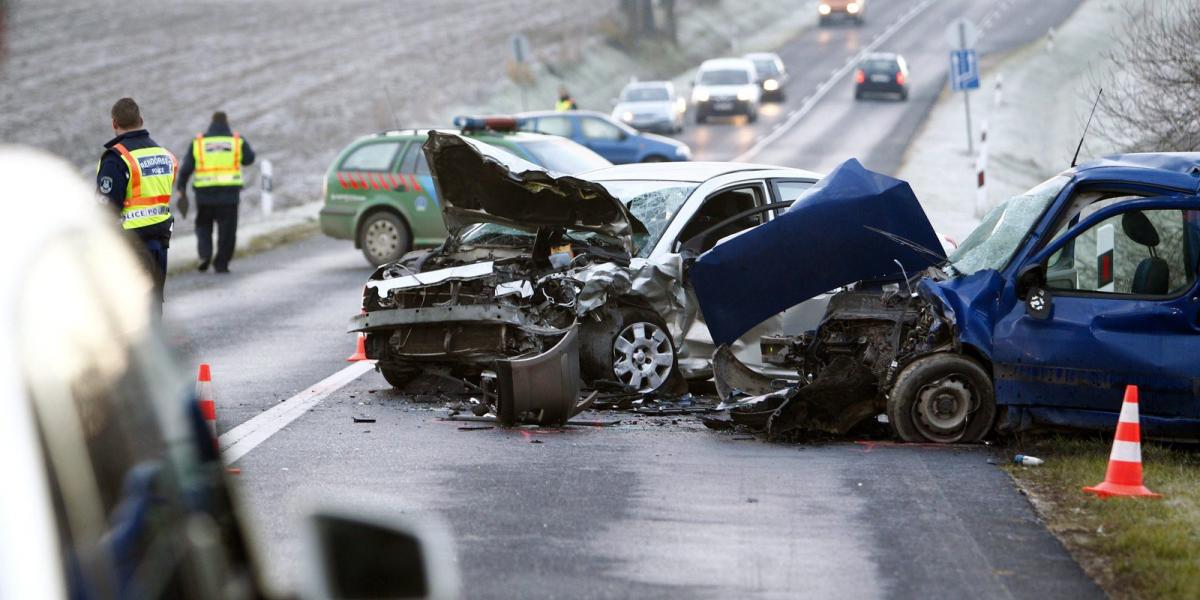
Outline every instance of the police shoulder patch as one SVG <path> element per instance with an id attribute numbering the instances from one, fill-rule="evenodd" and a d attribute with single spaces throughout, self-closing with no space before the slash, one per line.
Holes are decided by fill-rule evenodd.
<path id="1" fill-rule="evenodd" d="M 113 188 L 113 181 L 111 176 L 105 176 L 100 179 L 99 188 L 102 193 L 107 194 L 111 192 Z"/>

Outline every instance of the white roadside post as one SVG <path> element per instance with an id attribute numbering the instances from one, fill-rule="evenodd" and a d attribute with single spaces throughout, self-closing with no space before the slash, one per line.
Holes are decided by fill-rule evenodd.
<path id="1" fill-rule="evenodd" d="M 980 219 L 985 215 L 989 207 L 986 180 L 986 172 L 988 157 L 988 124 L 986 120 L 981 123 L 980 148 L 976 160 L 977 188 L 975 207 L 975 216 Z"/>
<path id="2" fill-rule="evenodd" d="M 1097 271 L 1096 275 L 1097 291 L 1106 292 L 1115 292 L 1115 229 L 1112 223 L 1103 225 L 1097 229 L 1096 246 L 1096 265 Z"/>
<path id="3" fill-rule="evenodd" d="M 268 159 L 262 161 L 260 169 L 261 197 L 260 207 L 264 216 L 270 216 L 273 211 L 273 194 L 272 192 L 273 184 L 272 180 L 273 170 L 272 162 Z"/>

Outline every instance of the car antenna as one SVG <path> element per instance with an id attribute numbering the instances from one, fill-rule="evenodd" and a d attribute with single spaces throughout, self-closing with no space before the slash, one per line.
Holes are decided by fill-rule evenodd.
<path id="1" fill-rule="evenodd" d="M 870 226 L 863 226 L 869 230 L 875 232 L 887 238 L 892 241 L 926 255 L 937 261 L 933 264 L 940 264 L 947 260 L 945 256 L 898 235 Z"/>
<path id="2" fill-rule="evenodd" d="M 391 98 L 389 85 L 383 84 L 383 88 L 385 92 L 385 97 L 387 101 L 391 114 L 393 118 L 396 131 L 400 131 L 401 129 L 400 123 Z"/>
<path id="3" fill-rule="evenodd" d="M 1098 91 L 1098 92 L 1084 129 L 1073 157 L 1070 167 L 1073 168 L 1076 166 L 1078 157 L 1083 143 L 1091 123 L 1103 90 L 1102 86 Z"/>

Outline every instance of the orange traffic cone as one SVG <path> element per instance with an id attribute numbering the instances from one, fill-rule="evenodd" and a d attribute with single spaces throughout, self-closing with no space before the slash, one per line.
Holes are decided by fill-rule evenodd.
<path id="1" fill-rule="evenodd" d="M 1143 485 L 1143 478 L 1140 441 L 1140 424 L 1138 408 L 1138 388 L 1134 385 L 1128 385 L 1126 390 L 1107 470 L 1105 480 L 1096 486 L 1083 488 L 1084 492 L 1092 493 L 1102 498 L 1117 496 L 1128 496 L 1158 498 L 1162 496 L 1151 491 Z"/>
<path id="2" fill-rule="evenodd" d="M 366 338 L 365 334 L 360 332 L 357 336 L 356 351 L 345 360 L 348 362 L 354 362 L 368 360 L 365 351 L 365 340 Z"/>
<path id="3" fill-rule="evenodd" d="M 199 367 L 199 371 L 196 386 L 196 392 L 200 409 L 215 444 L 218 438 L 217 433 L 215 401 L 212 390 L 211 369 L 209 364 L 203 362 Z"/>

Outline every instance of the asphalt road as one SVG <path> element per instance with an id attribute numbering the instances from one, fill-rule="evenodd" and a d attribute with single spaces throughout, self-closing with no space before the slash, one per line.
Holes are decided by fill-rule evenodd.
<path id="1" fill-rule="evenodd" d="M 691 418 L 649 418 L 620 414 L 591 414 L 590 418 L 622 420 L 621 425 L 547 430 L 459 429 L 467 424 L 443 421 L 443 405 L 418 404 L 391 391 L 377 373 L 370 372 L 339 388 L 238 460 L 237 486 L 256 530 L 270 581 L 287 586 L 306 575 L 298 543 L 304 513 L 313 502 L 351 497 L 417 515 L 437 514 L 448 524 L 469 598 L 752 597 L 1097 597 L 1101 594 L 1036 518 L 987 448 L 955 448 L 851 442 L 802 446 L 767 444 L 738 435 L 708 431 Z M 221 433 L 263 420 L 268 409 L 292 404 L 315 384 L 343 368 L 354 343 L 344 324 L 358 309 L 362 285 L 370 271 L 359 254 L 343 242 L 316 237 L 233 263 L 233 275 L 187 274 L 169 280 L 166 315 L 177 346 L 195 363 L 212 363 Z M 889 170 L 937 94 L 944 74 L 941 28 L 962 9 L 982 21 L 990 11 L 1009 6 L 1024 17 L 996 18 L 983 43 L 1016 44 L 1066 16 L 1075 2 L 994 2 L 936 1 L 888 39 L 914 63 L 914 89 L 909 103 L 853 102 L 847 82 L 835 83 L 798 123 L 779 134 L 754 160 L 824 169 L 846 156 L 861 156 L 869 166 Z M 731 158 L 752 148 L 861 47 L 920 2 L 873 2 L 871 22 L 862 29 L 839 27 L 805 32 L 781 51 L 794 73 L 787 104 L 752 128 L 737 124 L 717 124 L 688 130 L 700 158 Z M 351 416 L 364 414 L 377 421 L 356 424 Z M 801 75 L 801 64 L 811 64 L 812 78 Z"/>

